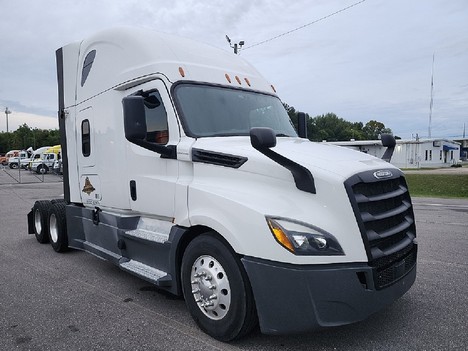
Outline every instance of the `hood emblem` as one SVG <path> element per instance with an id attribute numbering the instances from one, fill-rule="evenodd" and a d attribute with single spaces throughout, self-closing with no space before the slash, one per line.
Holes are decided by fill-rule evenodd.
<path id="1" fill-rule="evenodd" d="M 385 179 L 390 178 L 394 175 L 393 174 L 391 171 L 387 170 L 380 170 L 373 173 L 373 176 L 378 179 Z"/>
<path id="2" fill-rule="evenodd" d="M 95 190 L 96 190 L 91 183 L 88 177 L 86 177 L 84 186 L 82 190 L 82 192 L 86 193 L 88 196 Z"/>

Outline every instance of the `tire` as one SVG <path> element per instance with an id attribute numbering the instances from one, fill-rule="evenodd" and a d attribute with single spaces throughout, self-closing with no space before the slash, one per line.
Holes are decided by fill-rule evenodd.
<path id="1" fill-rule="evenodd" d="M 214 338 L 226 342 L 239 338 L 249 333 L 257 325 L 257 318 L 253 296 L 249 281 L 241 263 L 232 251 L 212 233 L 199 235 L 187 247 L 182 260 L 181 274 L 183 294 L 190 313 L 197 324 L 202 330 Z"/>
<path id="2" fill-rule="evenodd" d="M 68 250 L 68 241 L 66 221 L 65 206 L 65 202 L 60 201 L 52 203 L 48 219 L 49 223 L 49 238 L 51 245 L 56 252 L 64 252 Z"/>
<path id="3" fill-rule="evenodd" d="M 13 163 L 9 164 L 9 167 L 12 169 L 17 169 L 18 168 L 18 164 L 16 163 Z"/>
<path id="4" fill-rule="evenodd" d="M 52 199 L 51 202 L 52 204 L 57 203 L 64 203 L 65 205 L 65 199 L 61 199 L 63 198 L 59 199 Z"/>
<path id="5" fill-rule="evenodd" d="M 48 230 L 49 232 L 48 221 L 49 213 L 52 206 L 51 202 L 47 200 L 39 200 L 41 201 L 36 201 L 33 207 L 34 232 L 36 238 L 39 243 L 45 243 L 49 242 L 49 237 Z"/>
<path id="6" fill-rule="evenodd" d="M 39 165 L 37 168 L 36 173 L 41 174 L 47 174 L 48 172 L 48 167 L 45 165 Z"/>

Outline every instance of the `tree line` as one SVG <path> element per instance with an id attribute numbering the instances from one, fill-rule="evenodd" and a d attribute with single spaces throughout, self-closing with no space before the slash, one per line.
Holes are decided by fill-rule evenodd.
<path id="1" fill-rule="evenodd" d="M 34 149 L 44 146 L 51 146 L 60 144 L 60 135 L 58 129 L 52 130 L 48 130 L 35 128 L 33 129 L 26 124 L 19 126 L 17 130 L 9 133 L 3 132 L 0 133 L 0 153 L 5 154 L 11 150 L 23 150 L 31 147 Z"/>
<path id="2" fill-rule="evenodd" d="M 333 113 L 329 113 L 311 117 L 307 113 L 307 124 L 308 138 L 313 141 L 348 141 L 352 139 L 359 140 L 377 140 L 380 134 L 388 133 L 392 133 L 391 128 L 386 128 L 384 124 L 375 120 L 371 120 L 364 124 L 361 122 L 351 122 L 347 121 Z M 286 110 L 297 130 L 298 112 L 295 108 L 284 103 L 283 104 Z"/>

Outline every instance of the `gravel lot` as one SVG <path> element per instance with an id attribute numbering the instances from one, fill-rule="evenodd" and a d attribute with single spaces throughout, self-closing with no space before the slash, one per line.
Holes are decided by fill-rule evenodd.
<path id="1" fill-rule="evenodd" d="M 317 350 L 468 350 L 468 344 L 468 200 L 454 200 L 414 198 L 420 248 L 416 283 L 408 293 L 391 306 L 363 322 L 343 327 L 323 330 L 302 335 L 270 336 L 260 334 L 258 330 L 246 338 L 230 344 L 220 343 L 201 332 L 192 321 L 183 301 L 158 291 L 144 281 L 122 271 L 117 267 L 84 252 L 74 251 L 57 255 L 49 245 L 37 243 L 33 235 L 27 235 L 26 215 L 36 199 L 49 199 L 62 197 L 61 182 L 41 182 L 25 184 L 8 183 L 5 173 L 0 170 L 0 246 L 0 350 Z"/>

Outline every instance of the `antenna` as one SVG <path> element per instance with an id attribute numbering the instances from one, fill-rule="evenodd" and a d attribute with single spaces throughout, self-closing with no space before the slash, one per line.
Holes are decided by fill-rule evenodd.
<path id="1" fill-rule="evenodd" d="M 244 41 L 239 41 L 241 42 L 232 44 L 231 40 L 227 34 L 225 37 L 231 48 L 233 48 L 235 54 L 238 54 L 240 50 L 245 43 Z"/>
<path id="2" fill-rule="evenodd" d="M 433 53 L 432 67 L 431 76 L 431 89 L 430 108 L 429 120 L 428 133 L 428 138 L 431 138 L 431 127 L 432 119 L 433 101 L 433 94 L 434 82 L 433 78 L 434 72 L 434 65 L 435 53 Z"/>

